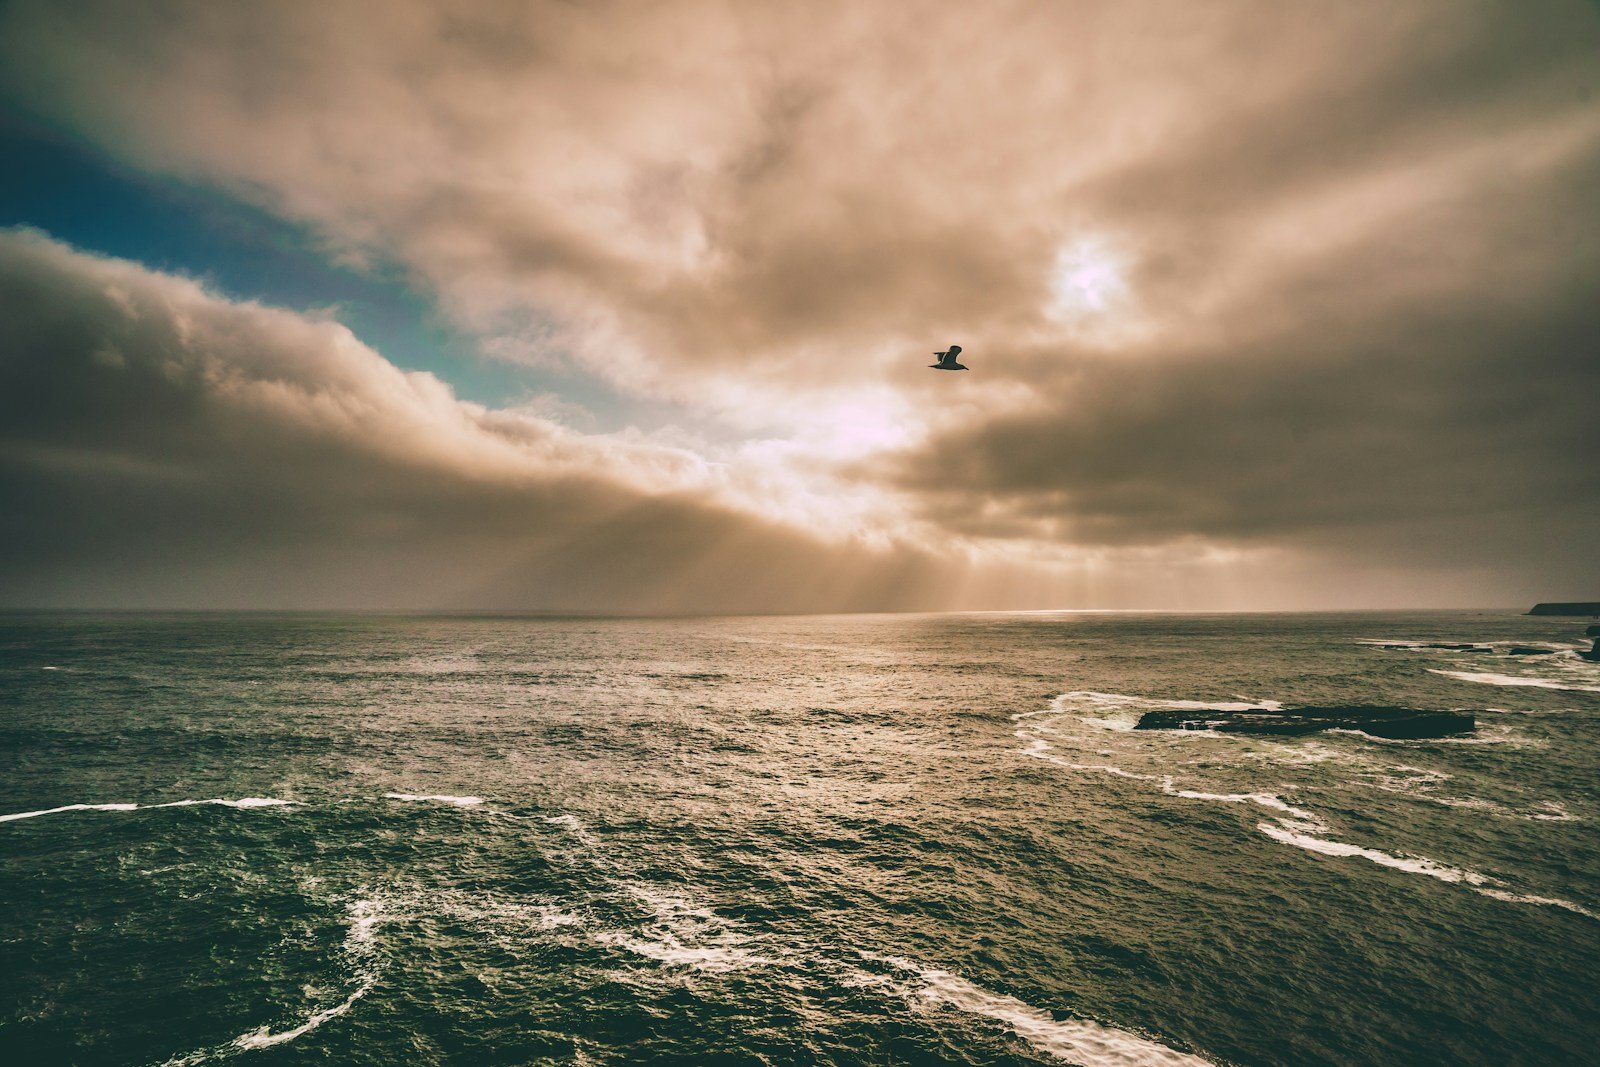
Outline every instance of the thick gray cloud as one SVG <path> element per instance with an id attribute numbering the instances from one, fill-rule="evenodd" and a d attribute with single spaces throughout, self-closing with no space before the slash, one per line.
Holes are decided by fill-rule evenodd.
<path id="1" fill-rule="evenodd" d="M 745 487 L 730 497 L 699 470 L 709 453 L 583 440 L 509 413 L 475 412 L 472 432 L 515 437 L 541 471 L 482 483 L 487 451 L 462 468 L 434 455 L 426 473 L 369 484 L 318 421 L 260 466 L 264 483 L 321 468 L 338 525 L 363 493 L 430 530 L 421 500 L 467 494 L 457 532 L 495 537 L 541 500 L 533 531 L 598 529 L 604 516 L 648 515 L 618 534 L 617 555 L 682 544 L 655 508 L 693 516 L 691 541 L 791 529 L 837 508 L 847 529 L 888 551 L 911 538 L 990 568 L 985 579 L 886 578 L 944 604 L 1159 603 L 1162 588 L 1234 589 L 1230 604 L 1478 602 L 1593 594 L 1600 327 L 1600 10 L 1578 0 L 1527 5 L 1464 2 L 1012 4 L 629 5 L 544 3 L 114 4 L 16 0 L 0 11 L 0 87 L 15 104 L 70 128 L 130 165 L 215 185 L 314 228 L 335 255 L 395 259 L 493 351 L 512 358 L 560 359 L 642 395 L 688 405 L 718 430 L 766 434 L 722 480 Z M 30 443 L 92 439 L 113 450 L 183 435 L 194 450 L 232 424 L 189 412 L 183 392 L 150 394 L 170 419 L 49 422 L 84 397 L 38 406 Z M 961 341 L 975 372 L 958 378 L 923 370 L 928 350 Z M 524 543 L 535 570 L 551 542 L 536 531 Z M 286 344 L 319 365 L 325 340 Z M 515 506 L 487 505 L 519 476 Z M 262 525 L 263 552 L 290 537 Z"/>
<path id="2" fill-rule="evenodd" d="M 0 499 L 0 603 L 68 605 L 482 607 L 650 611 L 832 610 L 925 606 L 939 574 L 920 553 L 827 541 L 720 503 L 695 462 L 674 450 L 607 438 L 581 438 L 541 420 L 462 404 L 431 375 L 400 372 L 336 323 L 214 297 L 192 282 L 73 251 L 34 232 L 0 231 Z"/>

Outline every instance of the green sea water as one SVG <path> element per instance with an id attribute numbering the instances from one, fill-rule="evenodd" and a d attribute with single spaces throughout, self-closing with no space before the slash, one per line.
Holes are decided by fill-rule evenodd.
<path id="1" fill-rule="evenodd" d="M 1301 1064 L 1568 1064 L 1600 1061 L 1600 666 L 1579 660 L 1581 622 L 1460 611 L 1422 615 L 978 615 L 629 620 L 490 617 L 31 614 L 0 616 L 0 1063 L 33 1065 L 1078 1063 L 1092 1067 Z M 1388 743 L 1348 732 L 1282 739 L 1130 730 L 1141 712 L 1173 703 L 1389 703 L 1480 710 L 1473 737 Z M 1424 648 L 1434 641 L 1493 645 L 1486 653 Z M 1511 656 L 1512 644 L 1549 648 L 1549 656 Z"/>

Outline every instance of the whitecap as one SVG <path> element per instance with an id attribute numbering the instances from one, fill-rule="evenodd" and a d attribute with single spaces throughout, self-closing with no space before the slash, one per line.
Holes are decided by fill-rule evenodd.
<path id="1" fill-rule="evenodd" d="M 234 1052 L 258 1050 L 288 1043 L 316 1029 L 328 1021 L 343 1015 L 374 988 L 381 974 L 374 964 L 376 927 L 388 917 L 381 901 L 371 898 L 353 901 L 347 908 L 349 919 L 343 946 L 343 953 L 354 974 L 357 983 L 342 1001 L 315 1011 L 296 1026 L 276 1032 L 265 1026 L 238 1036 L 222 1045 L 201 1049 L 169 1058 L 161 1067 L 194 1067 Z"/>
<path id="2" fill-rule="evenodd" d="M 374 981 L 367 981 L 353 991 L 343 1002 L 316 1012 L 298 1026 L 288 1030 L 273 1032 L 266 1026 L 253 1032 L 239 1036 L 231 1042 L 232 1046 L 242 1050 L 249 1050 L 270 1047 L 291 1041 L 315 1029 L 327 1021 L 345 1013 L 373 987 Z"/>
<path id="3" fill-rule="evenodd" d="M 637 936 L 624 931 L 609 930 L 596 932 L 593 938 L 600 943 L 651 959 L 670 967 L 683 967 L 711 973 L 725 972 L 776 963 L 774 959 L 756 954 L 735 943 L 697 945 L 685 943 L 672 933 L 664 932 L 651 936 Z"/>
<path id="4" fill-rule="evenodd" d="M 541 816 L 541 821 L 548 825 L 563 827 L 572 837 L 591 850 L 597 850 L 601 847 L 599 842 L 588 830 L 585 824 L 575 815 L 569 813 L 556 816 Z"/>
<path id="5" fill-rule="evenodd" d="M 1430 668 L 1430 672 L 1464 681 L 1510 687 L 1531 687 L 1565 691 L 1600 693 L 1600 686 L 1571 685 L 1549 679 L 1506 675 L 1489 672 L 1475 672 L 1443 670 Z"/>
<path id="6" fill-rule="evenodd" d="M 0 815 L 0 822 L 14 821 L 73 811 L 131 811 L 139 809 L 139 805 L 135 803 L 112 803 L 110 804 L 71 804 L 52 808 Z"/>
<path id="7" fill-rule="evenodd" d="M 1315 816 L 1306 810 L 1291 805 L 1275 794 L 1260 792 L 1221 794 L 1174 788 L 1172 777 L 1166 775 L 1162 781 L 1163 793 L 1182 798 L 1208 800 L 1227 803 L 1251 803 L 1287 814 L 1308 824 L 1321 825 Z"/>
<path id="8" fill-rule="evenodd" d="M 194 806 L 199 805 L 214 805 L 242 809 L 291 806 L 295 806 L 299 803 L 275 798 L 246 797 L 237 799 L 212 798 L 195 800 L 184 800 L 139 806 L 147 809 Z"/>
<path id="9" fill-rule="evenodd" d="M 1070 763 L 1058 759 L 1054 761 L 1073 770 L 1084 771 L 1091 771 L 1136 780 L 1151 781 L 1158 780 L 1158 776 L 1128 771 L 1117 766 L 1106 764 L 1090 764 Z"/>
<path id="10" fill-rule="evenodd" d="M 922 966 L 905 958 L 865 952 L 861 956 L 915 975 L 920 985 L 900 992 L 926 1002 L 1001 1022 L 1030 1046 L 1044 1054 L 1083 1067 L 1213 1067 L 1211 1061 L 1169 1047 L 1139 1034 L 1084 1019 L 1059 1019 L 1014 997 L 991 992 L 949 971 Z"/>
<path id="11" fill-rule="evenodd" d="M 236 1038 L 230 1043 L 232 1047 L 242 1050 L 260 1049 L 286 1043 L 314 1030 L 325 1022 L 344 1014 L 376 985 L 379 975 L 370 962 L 374 954 L 376 927 L 388 918 L 381 902 L 374 898 L 355 900 L 348 907 L 349 918 L 343 949 L 356 974 L 357 984 L 343 1001 L 312 1013 L 304 1022 L 290 1029 L 274 1032 L 265 1026 Z"/>
<path id="12" fill-rule="evenodd" d="M 428 795 L 394 792 L 384 793 L 384 798 L 412 802 L 434 802 L 447 804 L 460 807 L 469 807 L 481 805 L 484 801 L 481 797 L 475 796 L 437 795 Z"/>
<path id="13" fill-rule="evenodd" d="M 184 800 L 153 804 L 121 803 L 93 804 L 72 804 L 46 809 L 0 815 L 0 823 L 76 811 L 108 811 L 119 812 L 204 805 L 216 805 L 242 809 L 289 806 L 296 806 L 297 802 L 271 798 L 248 797 L 237 799 L 225 799 L 219 798 Z"/>
<path id="14" fill-rule="evenodd" d="M 667 965 L 715 973 L 775 964 L 779 961 L 774 956 L 764 955 L 752 948 L 754 938 L 707 907 L 648 885 L 634 883 L 624 886 L 631 895 L 646 906 L 652 918 L 642 928 L 633 930 L 603 930 L 592 934 L 596 941 Z"/>
<path id="15" fill-rule="evenodd" d="M 1464 882 L 1470 885 L 1482 885 L 1489 881 L 1487 876 L 1468 870 L 1452 867 L 1424 857 L 1397 856 L 1378 850 L 1332 840 L 1303 831 L 1280 822 L 1258 824 L 1259 831 L 1275 840 L 1321 854 L 1338 857 L 1359 857 L 1380 865 L 1412 873 L 1423 874 L 1449 883 Z"/>
<path id="16" fill-rule="evenodd" d="M 1327 734 L 1349 737 L 1371 744 L 1407 747 L 1446 745 L 1495 745 L 1504 744 L 1516 747 L 1533 748 L 1547 747 L 1547 742 L 1522 736 L 1509 726 L 1479 727 L 1471 734 L 1446 737 L 1422 738 L 1387 738 L 1352 729 L 1334 728 L 1323 731 Z"/>
<path id="17" fill-rule="evenodd" d="M 1600 921 L 1600 914 L 1579 904 L 1564 899 L 1517 893 L 1494 888 L 1480 887 L 1476 891 L 1486 896 L 1510 902 L 1557 907 Z"/>
<path id="18" fill-rule="evenodd" d="M 1282 708 L 1281 702 L 1271 700 L 1249 701 L 1200 701 L 1153 698 L 1095 691 L 1070 691 L 1054 697 L 1048 707 L 1011 715 L 1012 720 L 1020 723 L 1027 720 L 1072 714 L 1086 724 L 1107 730 L 1128 731 L 1134 728 L 1138 713 L 1153 710 L 1222 710 L 1226 711 L 1277 710 Z"/>
<path id="19" fill-rule="evenodd" d="M 513 899 L 489 892 L 468 892 L 444 889 L 431 889 L 419 897 L 419 906 L 430 911 L 436 911 L 462 923 L 498 928 L 508 927 L 543 931 L 583 925 L 582 917 L 548 901 Z"/>

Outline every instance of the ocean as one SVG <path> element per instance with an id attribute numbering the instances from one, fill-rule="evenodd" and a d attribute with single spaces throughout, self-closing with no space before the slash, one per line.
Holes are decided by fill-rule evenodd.
<path id="1" fill-rule="evenodd" d="M 5 614 L 0 623 L 0 1062 L 22 1065 L 381 1064 L 1079 1064 L 1091 1067 L 1305 1064 L 1576 1064 L 1600 1060 L 1600 665 L 1579 660 L 1584 621 L 1487 611 L 1414 614 L 1037 614 L 639 619 L 212 614 Z M 1380 741 L 1355 732 L 1281 737 L 1131 730 L 1143 710 L 1272 702 L 1478 709 L 1476 733 L 1438 741 Z M 1492 645 L 1488 652 L 1426 648 L 1443 642 Z"/>

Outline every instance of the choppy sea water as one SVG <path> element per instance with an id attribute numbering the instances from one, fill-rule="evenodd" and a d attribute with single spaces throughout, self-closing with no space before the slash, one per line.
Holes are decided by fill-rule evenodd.
<path id="1" fill-rule="evenodd" d="M 0 618 L 0 1057 L 15 1064 L 1018 1064 L 1485 1064 L 1594 1062 L 1600 1037 L 1600 668 L 1577 658 L 1583 621 L 1489 613 L 1302 615 L 989 615 L 644 620 L 206 615 L 158 616 L 12 615 Z M 1398 743 L 1338 732 L 1294 739 L 1131 731 L 1140 712 L 1172 703 L 1395 703 L 1483 709 L 1473 738 Z M 1488 654 L 1378 645 L 1495 642 Z M 1552 657 L 1509 656 L 1510 644 L 1549 646 Z"/>

